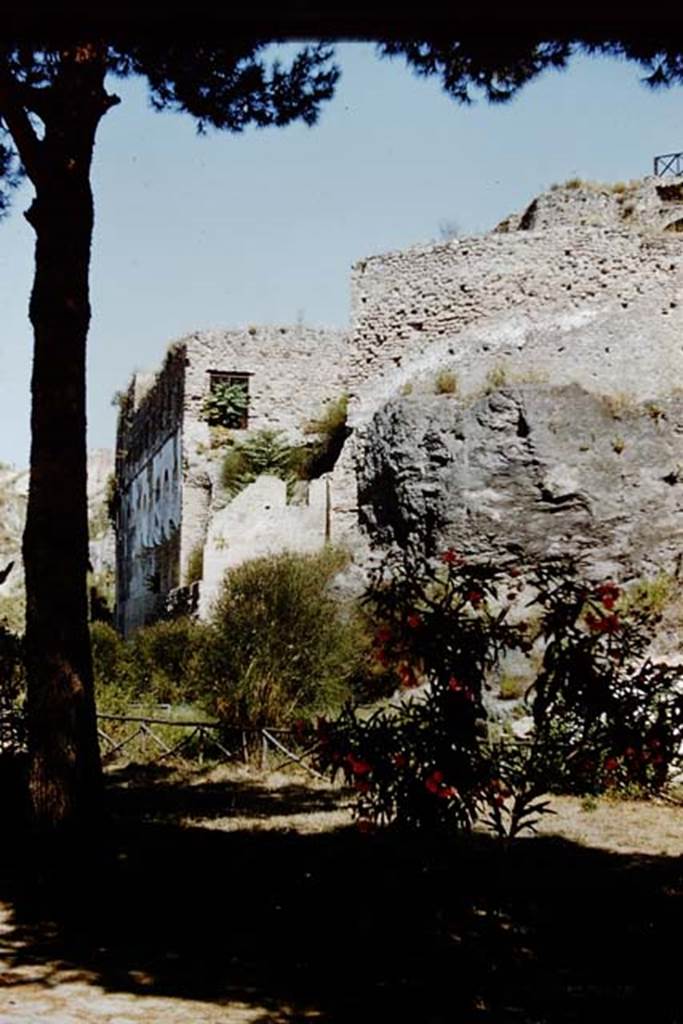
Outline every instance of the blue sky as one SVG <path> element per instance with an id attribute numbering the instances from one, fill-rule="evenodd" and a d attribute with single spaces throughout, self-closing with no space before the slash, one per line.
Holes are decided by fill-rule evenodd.
<path id="1" fill-rule="evenodd" d="M 455 222 L 463 234 L 485 232 L 510 212 L 523 208 L 538 191 L 576 175 L 600 181 L 630 180 L 651 172 L 653 155 L 683 148 L 683 92 L 678 88 L 654 93 L 640 84 L 638 67 L 611 60 L 580 58 L 566 72 L 548 72 L 505 106 L 460 106 L 442 94 L 436 81 L 415 78 L 400 60 L 379 60 L 369 44 L 341 44 L 337 50 L 343 73 L 334 99 L 324 109 L 318 125 L 197 136 L 190 118 L 152 112 L 141 80 L 110 83 L 124 101 L 105 116 L 99 131 L 93 173 L 96 215 L 92 270 L 93 315 L 89 352 L 89 446 L 113 446 L 115 413 L 110 400 L 134 370 L 157 366 L 169 341 L 193 329 L 302 320 L 311 325 L 344 326 L 348 320 L 350 267 L 363 256 L 437 239 L 441 221 Z M 31 203 L 29 185 L 16 194 L 13 212 L 0 226 L 0 460 L 27 465 L 29 441 L 29 392 L 31 337 L 26 313 L 32 278 L 33 237 L 21 213 Z"/>

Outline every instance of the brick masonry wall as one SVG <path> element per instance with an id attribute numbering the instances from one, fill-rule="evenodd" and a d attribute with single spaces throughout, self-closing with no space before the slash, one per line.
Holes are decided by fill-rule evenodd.
<path id="1" fill-rule="evenodd" d="M 379 378 L 417 360 L 439 341 L 452 340 L 445 353 L 455 355 L 464 341 L 458 337 L 465 328 L 516 314 L 532 319 L 542 313 L 582 311 L 608 306 L 615 310 L 628 310 L 647 298 L 665 319 L 676 308 L 683 278 L 683 256 L 680 237 L 658 233 L 639 233 L 626 228 L 563 227 L 558 229 L 495 234 L 377 256 L 357 263 L 352 275 L 352 326 L 349 365 L 349 391 L 359 398 L 375 387 Z"/>

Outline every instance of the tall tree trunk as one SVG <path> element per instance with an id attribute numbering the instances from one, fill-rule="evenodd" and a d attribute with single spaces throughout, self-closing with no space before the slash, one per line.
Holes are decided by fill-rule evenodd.
<path id="1" fill-rule="evenodd" d="M 28 681 L 29 790 L 35 824 L 43 834 L 65 836 L 93 827 L 101 808 L 101 769 L 98 745 L 87 610 L 88 535 L 86 425 L 86 342 L 90 318 L 89 269 L 93 221 L 93 202 L 89 179 L 95 132 L 100 118 L 111 102 L 104 92 L 104 62 L 94 47 L 79 47 L 64 53 L 45 113 L 35 200 L 26 215 L 36 234 L 36 267 L 29 311 L 35 337 L 32 389 L 30 484 L 23 546 L 27 599 L 26 634 Z"/>

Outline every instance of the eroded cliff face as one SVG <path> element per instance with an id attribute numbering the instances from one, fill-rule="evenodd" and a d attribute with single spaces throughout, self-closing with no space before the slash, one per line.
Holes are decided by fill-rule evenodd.
<path id="1" fill-rule="evenodd" d="M 13 568 L 0 586 L 0 620 L 16 632 L 23 632 L 25 602 L 24 593 L 24 579 L 21 548 L 26 511 L 29 480 L 29 471 L 0 464 L 0 571 L 13 561 Z M 88 500 L 90 535 L 90 560 L 95 581 L 101 589 L 112 588 L 115 568 L 114 547 L 114 536 L 107 510 L 108 479 L 113 470 L 113 452 L 108 449 L 95 449 L 88 454 Z"/>
<path id="2" fill-rule="evenodd" d="M 429 553 L 452 545 L 469 556 L 508 560 L 512 555 L 535 559 L 566 553 L 584 559 L 590 574 L 634 578 L 664 571 L 675 574 L 683 557 L 683 395 L 640 402 L 616 394 L 595 395 L 578 384 L 558 385 L 542 384 L 508 385 L 466 398 L 421 391 L 393 398 L 375 413 L 356 448 L 360 523 L 372 543 L 382 546 L 417 543 Z"/>

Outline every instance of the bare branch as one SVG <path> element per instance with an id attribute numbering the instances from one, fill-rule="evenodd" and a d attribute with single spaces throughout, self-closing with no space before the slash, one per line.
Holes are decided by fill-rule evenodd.
<path id="1" fill-rule="evenodd" d="M 31 123 L 26 110 L 20 99 L 21 86 L 7 72 L 0 70 L 0 116 L 4 121 L 13 139 L 24 168 L 35 185 L 42 176 L 43 168 L 41 154 L 41 143 Z"/>

